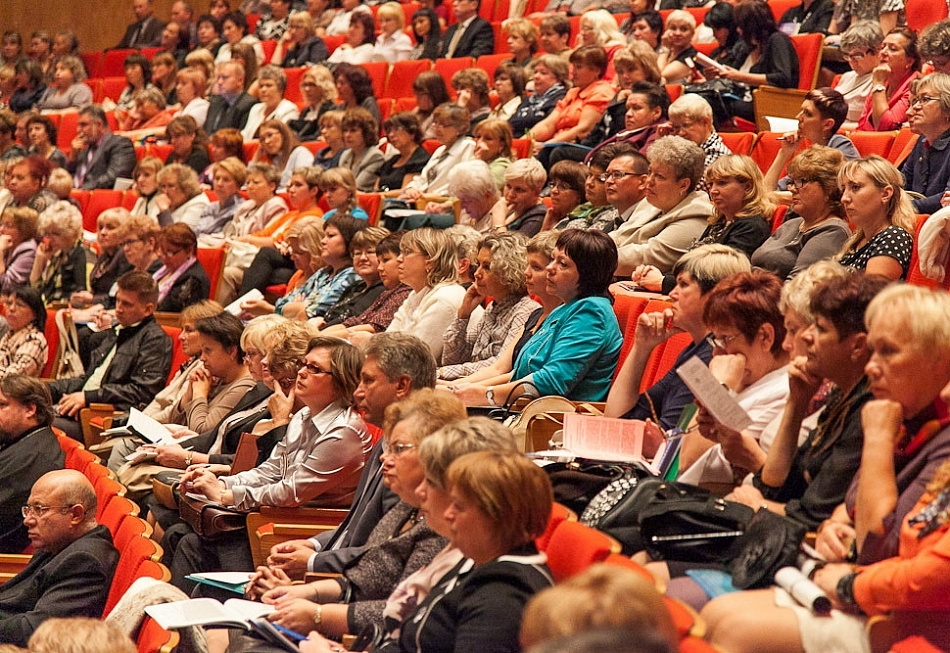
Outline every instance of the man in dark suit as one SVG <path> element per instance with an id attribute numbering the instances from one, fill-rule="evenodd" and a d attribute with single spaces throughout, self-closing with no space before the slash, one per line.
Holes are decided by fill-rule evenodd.
<path id="1" fill-rule="evenodd" d="M 494 34 L 490 23 L 478 15 L 481 0 L 453 0 L 452 4 L 454 12 L 458 22 L 448 27 L 443 38 L 440 55 L 443 58 L 466 57 L 478 57 L 482 55 L 492 54 L 494 50 Z"/>
<path id="2" fill-rule="evenodd" d="M 50 428 L 53 418 L 53 414 L 49 391 L 41 381 L 21 374 L 11 374 L 0 380 L 0 553 L 22 553 L 29 543 L 27 528 L 21 520 L 20 507 L 26 504 L 33 484 L 47 472 L 64 468 L 65 456 Z"/>
<path id="3" fill-rule="evenodd" d="M 104 111 L 99 105 L 92 105 L 79 110 L 77 136 L 72 140 L 67 166 L 68 171 L 74 175 L 75 187 L 88 190 L 99 189 L 112 189 L 117 178 L 131 178 L 136 162 L 134 147 L 131 141 L 127 138 L 111 133 Z"/>
<path id="4" fill-rule="evenodd" d="M 161 37 L 165 24 L 153 15 L 152 0 L 133 0 L 133 11 L 136 21 L 129 25 L 122 39 L 116 47 L 117 49 L 154 47 L 160 45 Z"/>
<path id="5" fill-rule="evenodd" d="M 339 527 L 308 540 L 295 540 L 275 545 L 270 552 L 268 563 L 283 570 L 293 578 L 302 578 L 306 571 L 338 573 L 361 552 L 371 531 L 387 511 L 398 502 L 398 498 L 383 485 L 380 459 L 384 446 L 384 438 L 380 438 L 371 452 L 356 489 L 355 497 L 346 518 Z M 356 405 L 364 411 L 364 421 L 381 427 L 386 408 L 422 388 L 434 388 L 436 379 L 436 364 L 428 347 L 417 337 L 403 333 L 380 333 L 371 339 L 365 353 L 360 383 L 354 394 Z"/>
<path id="6" fill-rule="evenodd" d="M 239 130 L 243 129 L 247 121 L 250 110 L 259 101 L 244 91 L 245 71 L 241 64 L 229 61 L 219 65 L 216 78 L 216 95 L 212 95 L 209 99 L 209 106 L 204 128 L 207 133 L 211 134 L 222 128 L 233 128 Z"/>
<path id="7" fill-rule="evenodd" d="M 53 423 L 79 442 L 84 438 L 78 421 L 80 411 L 91 403 L 110 403 L 118 410 L 127 412 L 132 406 L 141 409 L 164 387 L 171 367 L 172 342 L 153 316 L 159 293 L 158 285 L 146 271 L 130 271 L 117 279 L 116 310 L 117 327 L 107 332 L 91 355 L 90 364 L 83 376 L 55 381 L 49 385 L 53 400 L 57 402 L 58 416 Z"/>
<path id="8" fill-rule="evenodd" d="M 43 475 L 34 484 L 23 511 L 23 521 L 36 552 L 26 567 L 0 588 L 0 642 L 25 647 L 34 630 L 44 621 L 51 618 L 84 617 L 99 619 L 106 602 L 119 557 L 108 530 L 96 522 L 97 497 L 91 484 L 80 472 L 73 470 L 57 470 Z"/>

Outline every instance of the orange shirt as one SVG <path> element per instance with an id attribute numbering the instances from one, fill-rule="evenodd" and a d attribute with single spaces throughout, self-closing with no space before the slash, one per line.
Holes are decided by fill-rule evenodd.
<path id="1" fill-rule="evenodd" d="M 576 126 L 579 122 L 583 110 L 588 107 L 592 107 L 602 114 L 606 111 L 608 105 L 615 95 L 615 90 L 611 84 L 604 80 L 599 80 L 582 90 L 573 87 L 558 103 L 555 109 L 559 112 L 555 127 L 556 134 Z"/>
<path id="2" fill-rule="evenodd" d="M 286 213 L 274 220 L 262 229 L 250 235 L 260 237 L 272 237 L 275 243 L 282 242 L 286 234 L 296 221 L 306 216 L 323 217 L 323 211 L 317 206 L 302 212 L 293 210 Z"/>

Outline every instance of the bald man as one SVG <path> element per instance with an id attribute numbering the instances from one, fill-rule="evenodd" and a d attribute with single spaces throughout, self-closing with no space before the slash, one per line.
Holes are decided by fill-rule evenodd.
<path id="1" fill-rule="evenodd" d="M 0 587 L 0 642 L 26 647 L 31 634 L 44 620 L 55 617 L 101 617 L 119 557 L 108 530 L 96 522 L 97 501 L 93 487 L 83 474 L 74 470 L 59 470 L 46 473 L 34 483 L 27 504 L 23 507 L 24 523 L 36 552 L 25 569 Z"/>

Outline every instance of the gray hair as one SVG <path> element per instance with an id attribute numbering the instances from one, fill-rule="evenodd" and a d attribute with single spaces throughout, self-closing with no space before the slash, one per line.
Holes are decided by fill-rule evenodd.
<path id="1" fill-rule="evenodd" d="M 82 233 L 83 228 L 82 223 L 83 218 L 81 211 L 68 201 L 58 201 L 51 205 L 39 215 L 38 230 L 40 234 L 45 235 L 50 228 L 57 227 L 61 228 L 66 236 L 72 241 L 78 241 Z"/>
<path id="2" fill-rule="evenodd" d="M 487 197 L 498 198 L 499 194 L 497 186 L 488 164 L 480 160 L 474 159 L 460 163 L 454 167 L 449 176 L 448 189 L 449 194 L 456 197 L 470 197 L 474 198 Z"/>
<path id="3" fill-rule="evenodd" d="M 892 284 L 879 293 L 869 304 L 865 314 L 865 323 L 869 330 L 876 319 L 885 314 L 903 316 L 903 327 L 902 331 L 917 351 L 928 352 L 940 359 L 950 358 L 950 294 L 943 290 L 934 290 L 908 284 Z"/>
<path id="4" fill-rule="evenodd" d="M 842 52 L 849 51 L 856 48 L 863 47 L 876 51 L 879 50 L 883 42 L 884 36 L 878 21 L 863 20 L 853 24 L 841 35 L 840 44 L 840 48 Z M 923 54 L 923 48 L 921 45 L 921 56 L 928 56 Z"/>
<path id="5" fill-rule="evenodd" d="M 688 93 L 683 95 L 669 105 L 668 114 L 670 119 L 678 118 L 682 118 L 690 120 L 707 120 L 711 125 L 713 118 L 713 112 L 711 107 L 707 101 L 700 95 L 692 93 Z"/>
<path id="6" fill-rule="evenodd" d="M 535 158 L 517 159 L 509 165 L 504 174 L 505 181 L 516 179 L 522 179 L 526 184 L 540 193 L 547 179 L 547 175 L 541 163 Z"/>
<path id="7" fill-rule="evenodd" d="M 550 54 L 544 54 L 534 59 L 534 65 L 542 65 L 549 69 L 552 74 L 554 75 L 558 82 L 563 83 L 567 82 L 569 75 L 569 64 L 563 58 L 558 55 Z"/>
<path id="8" fill-rule="evenodd" d="M 418 337 L 406 333 L 392 332 L 383 332 L 372 336 L 364 350 L 364 358 L 374 357 L 376 365 L 391 383 L 403 375 L 408 376 L 413 390 L 424 388 L 434 388 L 436 384 L 436 363 L 428 346 Z"/>
<path id="9" fill-rule="evenodd" d="M 703 177 L 705 157 L 704 151 L 696 144 L 679 136 L 667 136 L 656 140 L 648 149 L 647 157 L 650 162 L 668 165 L 672 168 L 677 181 L 687 177 L 690 181 L 690 191 L 694 190 L 696 186 Z"/>
<path id="10" fill-rule="evenodd" d="M 469 453 L 484 451 L 517 454 L 518 450 L 514 437 L 510 429 L 498 422 L 485 417 L 474 417 L 443 427 L 421 442 L 419 449 L 420 461 L 424 469 L 427 481 L 442 489 L 446 488 L 446 472 L 453 461 Z"/>
<path id="11" fill-rule="evenodd" d="M 287 83 L 287 77 L 284 71 L 278 66 L 271 64 L 262 67 L 258 73 L 258 81 L 265 79 L 270 80 L 275 82 L 281 95 L 283 95 L 285 91 Z"/>

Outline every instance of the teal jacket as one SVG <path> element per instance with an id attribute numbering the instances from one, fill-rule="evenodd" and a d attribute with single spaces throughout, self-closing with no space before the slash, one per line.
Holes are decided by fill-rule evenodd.
<path id="1" fill-rule="evenodd" d="M 619 358 L 622 342 L 622 336 L 610 301 L 603 297 L 589 297 L 574 300 L 555 309 L 523 347 L 514 365 L 512 379 L 531 381 L 542 395 L 561 395 L 573 400 L 601 401 L 606 398 Z"/>

